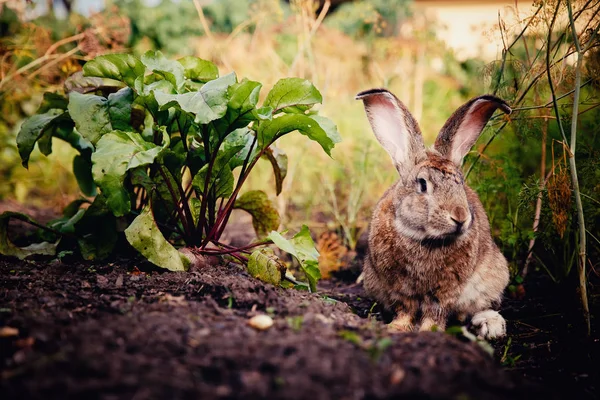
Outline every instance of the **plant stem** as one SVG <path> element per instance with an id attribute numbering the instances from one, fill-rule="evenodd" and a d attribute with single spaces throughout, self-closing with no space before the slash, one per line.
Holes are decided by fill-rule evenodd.
<path id="1" fill-rule="evenodd" d="M 184 239 L 187 245 L 191 235 L 190 227 L 188 225 L 186 216 L 184 214 L 182 207 L 177 206 L 178 204 L 178 199 L 176 194 L 166 173 L 165 173 L 163 165 L 158 165 L 158 171 L 162 177 L 165 182 L 173 200 L 174 205 L 176 206 L 176 210 L 179 216 L 181 222 L 185 231 L 185 235 Z"/>
<path id="2" fill-rule="evenodd" d="M 269 146 L 265 146 L 247 167 L 243 175 L 241 175 L 232 194 L 224 207 L 223 212 L 219 214 L 215 223 L 205 238 L 202 247 L 203 247 L 210 241 L 219 239 L 225 227 L 231 213 L 234 204 L 242 185 L 247 178 L 252 168 L 264 153 Z"/>
<path id="3" fill-rule="evenodd" d="M 257 137 L 255 136 L 242 167 L 238 181 L 234 190 L 230 198 L 223 209 L 220 208 L 216 223 L 212 227 L 210 231 L 206 236 L 202 245 L 203 247 L 210 241 L 214 239 L 218 240 L 220 237 L 226 225 L 232 210 L 233 204 L 230 200 L 236 201 L 235 200 L 245 179 L 246 172 L 251 169 L 255 162 L 248 169 L 248 163 L 255 145 L 257 142 Z M 263 154 L 264 150 L 257 156 L 256 161 Z M 217 227 L 222 224 L 222 227 Z M 216 234 L 215 238 L 212 237 Z"/>
<path id="4" fill-rule="evenodd" d="M 273 243 L 269 240 L 254 243 L 241 247 L 236 248 L 222 244 L 217 241 L 212 241 L 219 246 L 228 247 L 224 249 L 203 249 L 199 251 L 216 255 L 229 254 L 236 252 L 248 252 L 248 250 L 261 246 L 263 246 Z"/>
<path id="5" fill-rule="evenodd" d="M 200 213 L 198 220 L 198 225 L 206 223 L 206 215 L 207 209 L 209 205 L 209 200 L 215 201 L 209 194 L 209 186 L 213 169 L 218 153 L 218 151 L 222 143 L 225 136 L 224 135 L 223 139 L 220 138 L 216 145 L 212 155 L 210 155 L 207 171 L 204 184 L 204 188 L 202 194 Z M 209 141 L 205 139 L 205 147 L 207 146 Z M 206 228 L 214 226 L 210 223 L 210 221 Z M 209 236 L 207 231 L 207 237 Z"/>
<path id="6" fill-rule="evenodd" d="M 567 0 L 567 6 L 574 43 L 577 50 L 577 60 L 575 68 L 575 88 L 571 126 L 571 136 L 569 160 L 571 174 L 577 209 L 579 228 L 579 258 L 578 269 L 580 292 L 584 316 L 587 327 L 587 336 L 591 334 L 589 307 L 587 296 L 586 257 L 586 233 L 585 222 L 582 203 L 580 193 L 575 159 L 578 110 L 580 94 L 581 72 L 583 56 L 572 13 L 571 0 Z"/>
<path id="7" fill-rule="evenodd" d="M 541 217 L 541 212 L 543 200 L 543 191 L 545 187 L 546 163 L 546 148 L 547 138 L 548 118 L 545 118 L 542 127 L 542 141 L 541 146 L 540 169 L 540 173 L 539 192 L 537 197 L 533 225 L 532 229 L 534 233 L 534 237 L 530 239 L 528 251 L 528 255 L 521 273 L 522 278 L 525 278 L 528 272 L 528 268 L 533 258 L 533 250 L 536 240 L 535 235 L 538 230 Z M 539 93 L 536 89 L 535 93 L 537 98 L 539 99 Z"/>
<path id="8" fill-rule="evenodd" d="M 219 240 L 227 224 L 231 214 L 234 205 L 240 190 L 243 184 L 249 175 L 249 173 L 257 162 L 273 142 L 271 143 L 260 151 L 260 152 L 244 172 L 244 175 L 241 175 L 238 181 L 233 193 L 231 197 L 228 201 L 225 206 L 225 210 L 224 217 L 217 232 L 216 239 Z"/>

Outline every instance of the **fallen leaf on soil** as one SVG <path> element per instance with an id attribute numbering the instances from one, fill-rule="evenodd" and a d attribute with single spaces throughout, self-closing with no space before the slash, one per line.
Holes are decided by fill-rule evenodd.
<path id="1" fill-rule="evenodd" d="M 250 275 L 265 282 L 275 285 L 279 285 L 286 271 L 286 267 L 270 248 L 265 248 L 254 251 L 250 256 L 247 269 Z"/>
<path id="2" fill-rule="evenodd" d="M 0 337 L 7 337 L 14 336 L 18 336 L 19 332 L 19 330 L 15 328 L 7 326 L 0 328 Z"/>
<path id="3" fill-rule="evenodd" d="M 257 315 L 253 317 L 248 320 L 248 325 L 258 330 L 266 330 L 270 328 L 273 324 L 274 323 L 272 318 L 271 317 L 267 315 L 261 314 L 262 315 Z"/>
<path id="4" fill-rule="evenodd" d="M 142 275 L 143 273 L 139 270 L 137 266 L 134 266 L 132 271 L 131 274 L 132 275 L 136 276 L 138 275 Z"/>
<path id="5" fill-rule="evenodd" d="M 342 260 L 347 253 L 347 249 L 343 244 L 337 234 L 333 232 L 325 232 L 319 236 L 316 247 L 320 255 L 318 259 L 319 266 L 323 280 L 329 278 L 331 273 L 336 271 L 343 267 L 344 264 Z"/>

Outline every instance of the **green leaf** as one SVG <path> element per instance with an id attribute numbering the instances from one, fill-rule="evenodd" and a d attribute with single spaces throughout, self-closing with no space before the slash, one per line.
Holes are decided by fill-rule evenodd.
<path id="1" fill-rule="evenodd" d="M 219 151 L 218 155 L 212 167 L 208 188 L 210 193 L 214 194 L 215 198 L 227 198 L 233 193 L 234 177 L 229 163 L 233 156 L 242 149 L 242 146 L 230 147 L 227 151 Z M 193 178 L 192 184 L 198 195 L 208 195 L 208 193 L 204 193 L 204 190 L 208 172 L 209 164 L 205 164 Z"/>
<path id="2" fill-rule="evenodd" d="M 245 193 L 236 199 L 234 208 L 245 210 L 252 215 L 252 223 L 258 238 L 265 238 L 269 232 L 278 229 L 280 222 L 280 217 L 277 210 L 269 199 L 265 192 L 258 190 L 253 190 Z"/>
<path id="3" fill-rule="evenodd" d="M 268 248 L 265 248 L 254 251 L 249 258 L 248 265 L 248 271 L 250 275 L 265 282 L 275 285 L 279 285 L 281 282 L 285 274 L 286 268 L 285 264 L 274 254 L 272 249 Z"/>
<path id="4" fill-rule="evenodd" d="M 70 144 L 73 148 L 77 150 L 83 155 L 89 158 L 94 149 L 94 148 L 91 142 L 81 136 L 80 133 L 75 130 L 73 122 L 69 117 L 66 121 L 59 123 L 56 127 L 52 132 L 53 137 L 59 138 Z"/>
<path id="5" fill-rule="evenodd" d="M 282 190 L 282 184 L 287 174 L 288 164 L 288 158 L 284 151 L 272 145 L 262 154 L 264 158 L 268 159 L 272 166 L 274 171 L 276 187 L 276 194 L 279 195 Z"/>
<path id="6" fill-rule="evenodd" d="M 327 133 L 319 124 L 316 120 L 308 116 L 300 114 L 285 114 L 270 121 L 261 121 L 258 130 L 258 142 L 262 149 L 268 146 L 273 142 L 282 136 L 290 132 L 297 130 L 302 134 L 319 143 L 326 153 L 331 156 L 331 149 L 335 146 L 335 142 L 329 137 Z"/>
<path id="7" fill-rule="evenodd" d="M 112 127 L 115 130 L 131 130 L 131 117 L 133 98 L 133 90 L 126 86 L 115 93 L 111 93 L 108 97 L 108 111 Z"/>
<path id="8" fill-rule="evenodd" d="M 255 107 L 258 101 L 260 90 L 262 86 L 259 82 L 251 81 L 245 79 L 241 82 L 231 85 L 228 89 L 228 108 L 224 117 L 214 122 L 214 126 L 216 130 L 221 138 L 227 135 L 231 132 L 237 129 L 246 127 L 252 122 L 260 119 Z"/>
<path id="9" fill-rule="evenodd" d="M 312 115 L 309 117 L 316 121 L 319 125 L 325 132 L 328 138 L 335 144 L 340 143 L 342 139 L 337 129 L 337 126 L 329 119 L 325 117 L 317 115 Z"/>
<path id="10" fill-rule="evenodd" d="M 316 285 L 321 276 L 318 264 L 318 260 L 319 254 L 311 237 L 307 226 L 303 225 L 300 231 L 290 240 L 286 239 L 278 232 L 272 231 L 267 238 L 273 241 L 276 246 L 292 255 L 299 261 L 300 265 L 308 280 L 311 292 L 316 292 Z"/>
<path id="11" fill-rule="evenodd" d="M 171 245 L 165 238 L 157 226 L 150 208 L 146 207 L 133 221 L 125 231 L 126 238 L 130 244 L 152 263 L 160 267 L 173 271 L 186 271 L 191 261 Z"/>
<path id="12" fill-rule="evenodd" d="M 52 150 L 48 141 L 51 140 L 52 132 L 61 123 L 68 123 L 69 119 L 69 114 L 56 110 L 52 110 L 42 114 L 37 114 L 25 120 L 22 124 L 16 140 L 23 167 L 28 168 L 28 162 L 36 142 L 41 139 L 44 135 L 47 135 L 46 144 L 42 146 L 46 155 Z"/>
<path id="13" fill-rule="evenodd" d="M 210 122 L 223 117 L 227 111 L 228 97 L 228 87 L 234 84 L 236 80 L 235 74 L 232 73 L 206 83 L 198 92 L 190 92 L 182 94 L 169 94 L 158 91 L 154 91 L 155 98 L 161 110 L 165 110 L 171 107 L 175 107 L 189 113 L 194 114 L 196 123 L 201 124 L 207 124 Z"/>
<path id="14" fill-rule="evenodd" d="M 255 135 L 249 128 L 240 128 L 230 133 L 224 140 L 222 146 L 222 148 L 225 152 L 234 147 L 238 147 L 241 149 L 229 160 L 229 165 L 232 170 L 244 164 L 247 157 L 250 163 L 259 150 L 255 142 Z M 253 153 L 248 157 L 250 150 Z"/>
<path id="15" fill-rule="evenodd" d="M 146 66 L 146 68 L 156 73 L 163 75 L 166 80 L 170 82 L 173 86 L 179 90 L 182 88 L 185 81 L 184 72 L 185 70 L 183 65 L 176 61 L 167 59 L 160 51 L 148 50 L 141 58 L 142 63 Z"/>
<path id="16" fill-rule="evenodd" d="M 219 77 L 218 69 L 216 65 L 209 61 L 201 59 L 197 57 L 189 56 L 181 58 L 177 61 L 184 67 L 184 74 L 186 78 L 203 83 L 213 80 Z"/>
<path id="17" fill-rule="evenodd" d="M 91 204 L 89 200 L 80 198 L 72 201 L 68 205 L 64 207 L 63 212 L 63 216 L 68 217 L 73 217 L 79 210 L 83 204 Z"/>
<path id="18" fill-rule="evenodd" d="M 107 204 L 116 216 L 122 216 L 130 212 L 131 207 L 130 196 L 124 185 L 126 172 L 131 169 L 153 163 L 155 158 L 168 146 L 168 135 L 163 131 L 163 146 L 158 146 L 143 140 L 139 134 L 131 132 L 114 131 L 103 136 L 96 145 L 96 150 L 92 155 L 92 172 L 94 180 L 106 198 Z"/>
<path id="19" fill-rule="evenodd" d="M 241 82 L 233 84 L 229 88 L 229 96 L 230 98 L 228 106 L 232 109 L 238 111 L 238 114 L 243 114 L 255 108 L 259 99 L 259 94 L 262 87 L 262 84 L 258 82 L 247 80 L 245 77 Z"/>
<path id="20" fill-rule="evenodd" d="M 73 160 L 73 171 L 79 187 L 83 194 L 87 196 L 92 197 L 97 194 L 96 184 L 94 182 L 92 172 L 92 165 L 91 160 L 87 158 L 80 155 L 76 155 Z"/>
<path id="21" fill-rule="evenodd" d="M 28 222 L 36 222 L 27 215 L 8 211 L 0 214 L 0 254 L 7 256 L 13 256 L 22 260 L 32 255 L 53 255 L 56 253 L 56 249 L 61 239 L 54 243 L 47 242 L 37 243 L 24 247 L 18 247 L 11 242 L 8 236 L 9 219 L 13 218 Z"/>
<path id="22" fill-rule="evenodd" d="M 256 109 L 256 114 L 259 120 L 272 120 L 273 116 L 273 110 L 272 108 L 267 106 L 268 107 L 263 107 Z"/>
<path id="23" fill-rule="evenodd" d="M 104 97 L 93 95 L 86 95 L 74 92 L 69 93 L 69 104 L 68 109 L 78 131 L 83 137 L 95 145 L 103 135 L 113 130 L 108 109 L 108 100 Z"/>
<path id="24" fill-rule="evenodd" d="M 66 111 L 68 106 L 68 99 L 60 94 L 49 92 L 44 93 L 42 102 L 40 106 L 37 111 L 37 115 L 38 114 L 46 113 L 52 109 L 58 109 Z"/>
<path id="25" fill-rule="evenodd" d="M 99 260 L 108 257 L 113 251 L 118 240 L 118 236 L 116 219 L 106 204 L 106 199 L 101 194 L 95 197 L 94 201 L 87 209 L 83 217 L 75 225 L 75 230 L 80 238 L 77 241 L 82 257 L 87 260 Z"/>
<path id="26" fill-rule="evenodd" d="M 62 233 L 66 233 L 71 234 L 75 233 L 75 224 L 81 220 L 84 215 L 86 210 L 80 208 L 72 215 L 68 215 L 68 214 L 63 217 L 49 223 L 48 226 Z"/>
<path id="27" fill-rule="evenodd" d="M 107 78 L 113 79 L 124 82 L 129 86 L 133 87 L 136 77 L 144 75 L 146 69 L 144 65 L 139 59 L 132 55 L 128 54 L 110 54 L 95 57 L 93 60 L 88 61 L 83 67 L 84 76 L 89 76 Z"/>
<path id="28" fill-rule="evenodd" d="M 268 94 L 263 105 L 272 107 L 275 112 L 287 107 L 301 105 L 311 105 L 322 102 L 322 97 L 320 93 L 310 81 L 299 78 L 286 78 L 279 80 Z"/>

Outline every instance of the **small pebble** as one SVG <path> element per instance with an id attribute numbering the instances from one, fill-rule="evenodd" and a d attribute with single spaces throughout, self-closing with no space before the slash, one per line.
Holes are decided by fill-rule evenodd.
<path id="1" fill-rule="evenodd" d="M 253 317 L 248 320 L 248 325 L 258 330 L 266 330 L 270 328 L 273 324 L 274 323 L 272 318 L 271 317 L 267 315 L 261 314 L 262 315 L 257 315 Z"/>
<path id="2" fill-rule="evenodd" d="M 8 326 L 3 326 L 5 327 L 0 327 L 0 337 L 5 337 L 18 336 L 19 334 L 19 330 L 16 328 Z"/>

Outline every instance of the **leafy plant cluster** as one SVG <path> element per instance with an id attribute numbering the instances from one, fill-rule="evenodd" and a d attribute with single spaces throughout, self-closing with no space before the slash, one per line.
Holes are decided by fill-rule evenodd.
<path id="1" fill-rule="evenodd" d="M 280 273 L 277 283 L 286 275 L 278 259 L 267 250 L 256 248 L 272 242 L 295 257 L 307 275 L 312 290 L 320 274 L 316 262 L 318 254 L 306 227 L 289 241 L 275 231 L 280 223 L 279 214 L 263 191 L 240 192 L 248 175 L 259 160 L 267 160 L 273 167 L 276 189 L 279 194 L 287 169 L 287 155 L 273 144 L 284 135 L 296 131 L 317 142 L 328 155 L 340 138 L 336 127 L 329 119 L 317 115 L 312 107 L 322 101 L 322 96 L 311 82 L 298 78 L 279 79 L 259 106 L 261 83 L 246 79 L 238 80 L 234 72 L 221 77 L 214 63 L 191 56 L 174 61 L 166 58 L 159 52 L 149 51 L 140 58 L 127 54 L 114 54 L 99 56 L 83 65 L 83 75 L 72 76 L 67 94 L 46 93 L 38 112 L 23 123 L 16 141 L 23 166 L 27 167 L 35 144 L 44 155 L 51 154 L 53 139 L 64 140 L 80 153 L 73 160 L 73 171 L 81 190 L 88 198 L 75 201 L 66 208 L 64 216 L 44 229 L 45 242 L 25 248 L 16 247 L 7 237 L 8 218 L 17 218 L 36 223 L 21 214 L 5 213 L 0 218 L 0 253 L 23 257 L 37 253 L 54 254 L 58 247 L 76 246 L 84 259 L 101 259 L 112 253 L 121 234 L 125 235 L 127 242 L 152 263 L 171 270 L 185 270 L 194 255 L 227 255 L 259 265 L 258 275 L 274 263 Z M 251 213 L 259 241 L 242 248 L 232 248 L 219 241 L 234 207 Z M 176 246 L 188 246 L 193 250 L 186 256 L 176 250 Z"/>

